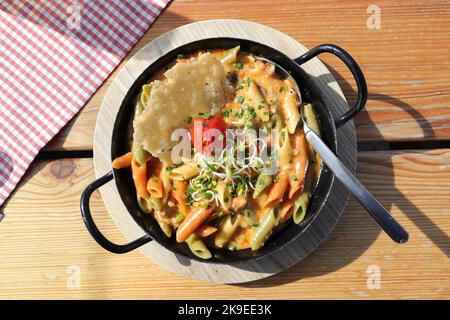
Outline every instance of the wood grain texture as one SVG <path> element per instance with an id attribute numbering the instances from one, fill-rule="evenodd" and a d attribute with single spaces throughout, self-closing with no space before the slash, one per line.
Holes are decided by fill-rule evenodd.
<path id="1" fill-rule="evenodd" d="M 366 23 L 369 16 L 367 9 L 374 1 L 343 1 L 339 0 L 317 1 L 271 1 L 175 0 L 150 29 L 118 68 L 107 80 L 76 118 L 47 146 L 47 150 L 69 150 L 92 149 L 92 138 L 97 112 L 104 95 L 112 80 L 130 57 L 151 40 L 165 32 L 185 24 L 201 20 L 222 18 L 243 19 L 264 24 L 277 29 L 291 36 L 309 48 L 321 43 L 334 43 L 348 50 L 360 64 L 366 76 L 370 93 L 366 111 L 356 119 L 358 141 L 389 141 L 450 139 L 450 90 L 448 84 L 450 80 L 450 23 L 450 3 L 443 1 L 410 1 L 406 3 L 395 1 L 376 1 L 381 11 L 381 30 L 369 30 Z M 331 68 L 350 104 L 354 102 L 354 88 L 351 76 L 343 64 L 333 57 L 324 55 L 321 59 Z"/>
<path id="2" fill-rule="evenodd" d="M 112 82 L 101 105 L 97 119 L 94 138 L 94 161 L 96 176 L 99 178 L 111 170 L 111 149 L 114 123 L 123 99 L 134 82 L 151 63 L 166 53 L 184 44 L 205 38 L 226 37 L 234 37 L 254 40 L 282 51 L 291 57 L 297 57 L 308 50 L 295 40 L 272 28 L 259 24 L 241 20 L 224 19 L 220 20 L 215 19 L 185 25 L 162 35 L 149 43 L 130 59 Z M 144 255 L 163 268 L 183 276 L 199 280 L 220 283 L 242 283 L 264 278 L 285 270 L 300 261 L 319 245 L 320 243 L 332 229 L 342 214 L 350 193 L 339 184 L 333 182 L 331 191 L 321 211 L 312 224 L 292 242 L 279 251 L 255 261 L 248 261 L 231 264 L 213 264 L 196 261 L 167 251 L 155 242 L 151 242 L 140 248 Z M 328 70 L 317 58 L 301 65 L 304 71 L 309 75 L 315 86 L 321 90 L 324 103 L 328 106 L 333 117 L 337 118 L 349 108 L 337 83 Z M 99 190 L 113 219 L 130 242 L 145 235 L 130 216 L 114 183 L 108 183 Z M 353 172 L 356 167 L 356 138 L 353 122 L 349 122 L 338 130 L 337 135 L 338 140 L 337 149 L 341 161 Z"/>
<path id="3" fill-rule="evenodd" d="M 94 177 L 92 159 L 67 159 L 36 162 L 4 210 L 6 216 L 0 224 L 0 241 L 2 248 L 0 259 L 0 298 L 108 298 L 201 299 L 214 298 L 237 299 L 267 298 L 268 289 L 273 299 L 352 298 L 362 299 L 375 298 L 400 299 L 425 298 L 450 299 L 450 230 L 448 202 L 450 195 L 450 149 L 441 149 L 430 151 L 389 152 L 385 151 L 360 153 L 358 161 L 358 176 L 362 181 L 411 233 L 410 241 L 404 245 L 394 245 L 387 236 L 381 233 L 359 204 L 351 199 L 343 217 L 326 241 L 302 262 L 276 276 L 244 285 L 217 285 L 185 279 L 159 268 L 137 251 L 122 255 L 107 253 L 95 243 L 87 232 L 80 217 L 78 202 L 80 193 Z M 97 193 L 92 202 L 95 218 L 101 230 L 112 240 L 123 243 L 125 240 L 110 218 Z M 381 273 L 381 288 L 369 290 L 367 286 L 368 271 L 369 266 L 379 266 Z M 72 266 L 80 268 L 81 289 L 68 289 Z"/>

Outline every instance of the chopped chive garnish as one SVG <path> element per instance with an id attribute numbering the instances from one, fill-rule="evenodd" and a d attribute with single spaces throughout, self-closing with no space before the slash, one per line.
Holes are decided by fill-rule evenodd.
<path id="1" fill-rule="evenodd" d="M 280 93 L 285 91 L 285 87 L 283 86 L 281 86 L 279 90 Z"/>
<path id="2" fill-rule="evenodd" d="M 249 88 L 251 83 L 251 78 L 249 77 L 247 77 L 247 84 Z"/>
<path id="3" fill-rule="evenodd" d="M 192 122 L 192 118 L 193 117 L 189 116 L 187 117 L 186 118 L 186 123 L 191 124 Z"/>
<path id="4" fill-rule="evenodd" d="M 236 63 L 235 64 L 236 68 L 240 69 L 244 68 L 243 67 L 242 63 L 238 62 Z"/>
<path id="5" fill-rule="evenodd" d="M 240 96 L 237 101 L 237 102 L 242 104 L 245 100 L 245 98 L 241 96 Z"/>
<path id="6" fill-rule="evenodd" d="M 293 181 L 297 181 L 298 179 L 296 175 L 292 175 L 291 178 Z"/>
<path id="7" fill-rule="evenodd" d="M 156 183 L 157 181 L 158 183 L 158 178 L 152 178 L 152 181 Z"/>
<path id="8" fill-rule="evenodd" d="M 209 120 L 212 116 L 211 114 L 207 113 L 198 113 L 198 114 L 207 120 Z"/>
<path id="9" fill-rule="evenodd" d="M 184 57 L 184 55 L 180 53 L 180 54 L 177 55 L 177 58 L 180 59 Z"/>

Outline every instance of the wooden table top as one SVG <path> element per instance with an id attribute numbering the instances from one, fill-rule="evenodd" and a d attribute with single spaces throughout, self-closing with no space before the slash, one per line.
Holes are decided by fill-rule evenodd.
<path id="1" fill-rule="evenodd" d="M 444 1 L 410 1 L 401 5 L 396 1 L 377 1 L 381 20 L 380 29 L 369 29 L 367 21 L 373 14 L 372 1 L 217 1 L 175 0 L 148 31 L 118 68 L 108 79 L 83 109 L 40 154 L 8 202 L 0 209 L 6 216 L 0 224 L 0 298 L 190 298 L 197 299 L 220 298 L 264 298 L 271 299 L 350 298 L 367 299 L 450 298 L 450 86 L 450 4 Z M 370 89 L 366 110 L 355 119 L 359 148 L 357 173 L 359 178 L 410 232 L 410 241 L 403 245 L 394 244 L 378 228 L 355 200 L 350 200 L 343 217 L 326 241 L 308 257 L 287 271 L 266 279 L 243 285 L 218 285 L 185 279 L 161 269 L 137 251 L 121 256 L 106 252 L 95 243 L 85 229 L 79 213 L 79 198 L 82 191 L 94 178 L 92 159 L 92 141 L 96 117 L 101 101 L 111 82 L 129 57 L 158 35 L 189 22 L 217 18 L 244 19 L 268 25 L 288 34 L 309 48 L 321 43 L 333 43 L 343 47 L 355 57 L 365 74 Z M 350 104 L 355 100 L 355 88 L 350 74 L 342 63 L 330 56 L 322 56 L 324 61 L 340 84 Z M 126 242 L 96 194 L 92 203 L 95 218 L 104 233 L 117 243 Z"/>

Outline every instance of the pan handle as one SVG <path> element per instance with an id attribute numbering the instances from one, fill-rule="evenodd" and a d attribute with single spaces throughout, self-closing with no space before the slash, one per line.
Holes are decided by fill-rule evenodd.
<path id="1" fill-rule="evenodd" d="M 106 238 L 100 231 L 97 227 L 92 217 L 90 210 L 90 198 L 93 192 L 97 189 L 113 179 L 113 171 L 110 172 L 101 177 L 90 184 L 86 188 L 83 192 L 81 197 L 80 204 L 80 208 L 82 217 L 87 229 L 96 242 L 105 249 L 113 253 L 121 254 L 129 252 L 151 241 L 153 239 L 147 234 L 140 238 L 127 244 L 123 245 L 118 245 L 113 243 Z"/>
<path id="2" fill-rule="evenodd" d="M 359 66 L 350 54 L 343 49 L 333 44 L 322 44 L 310 50 L 294 60 L 298 64 L 300 65 L 308 61 L 322 53 L 328 52 L 338 57 L 350 70 L 356 82 L 358 95 L 355 105 L 337 119 L 335 122 L 336 129 L 340 127 L 357 115 L 364 107 L 366 103 L 368 94 L 366 80 Z"/>

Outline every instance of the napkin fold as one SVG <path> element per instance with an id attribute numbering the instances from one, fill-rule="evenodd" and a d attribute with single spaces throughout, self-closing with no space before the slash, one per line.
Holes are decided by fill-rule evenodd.
<path id="1" fill-rule="evenodd" d="M 126 1 L 112 0 L 56 0 L 44 1 L 10 0 L 0 2 L 0 194 L 0 206 L 4 203 L 38 153 L 83 106 L 165 8 L 170 0 L 130 0 Z"/>

